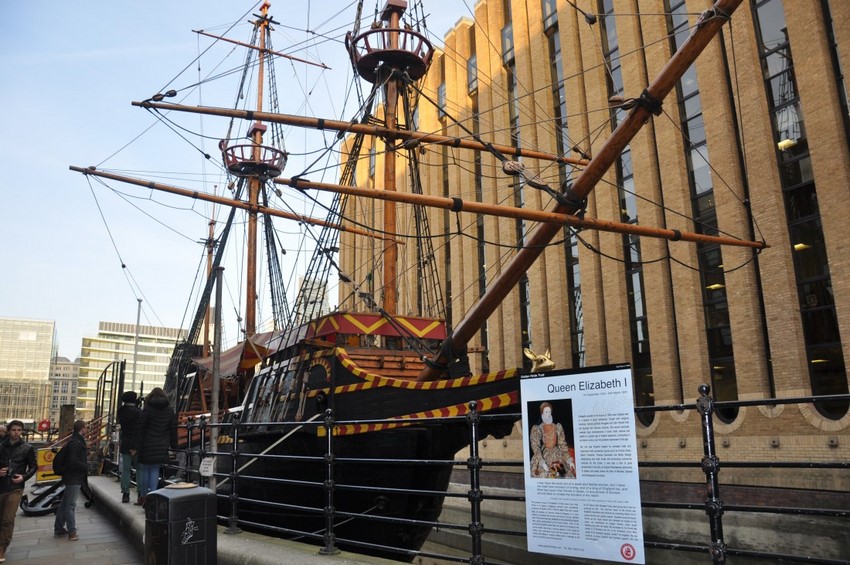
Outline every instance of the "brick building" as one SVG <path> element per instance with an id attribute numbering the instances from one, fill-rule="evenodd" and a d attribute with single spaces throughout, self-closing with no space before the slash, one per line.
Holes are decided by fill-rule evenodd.
<path id="1" fill-rule="evenodd" d="M 850 258 L 848 216 L 850 212 L 850 119 L 843 70 L 850 65 L 850 3 L 833 1 L 746 0 L 664 102 L 661 114 L 646 124 L 588 199 L 587 217 L 765 241 L 771 247 L 758 254 L 746 248 L 676 242 L 602 232 L 565 230 L 562 239 L 548 248 L 469 345 L 474 372 L 524 365 L 523 350 L 549 351 L 559 368 L 631 362 L 638 405 L 668 405 L 695 401 L 699 383 L 709 383 L 718 401 L 848 393 L 850 322 Z M 422 85 L 415 129 L 466 138 L 478 133 L 487 141 L 575 157 L 592 157 L 627 111 L 621 103 L 638 97 L 685 40 L 710 2 L 703 0 L 479 0 L 472 18 L 463 18 L 447 34 Z M 834 461 L 848 458 L 850 414 L 846 400 L 828 403 L 723 409 L 718 415 L 717 432 L 723 439 L 722 459 Z M 432 210 L 428 212 L 432 233 L 456 234 L 434 244 L 450 325 L 457 323 L 533 227 L 529 222 Z M 495 155 L 425 143 L 419 153 L 423 193 L 547 211 L 554 206 L 551 196 L 504 174 Z M 703 451 L 697 412 L 665 411 L 638 418 L 639 455 L 642 459 L 698 461 Z M 416 311 L 415 245 L 401 250 L 399 313 Z M 524 166 L 560 192 L 578 176 L 581 168 L 522 158 Z M 342 253 L 342 267 L 371 292 L 379 291 L 367 257 L 374 251 L 362 247 Z M 850 482 L 829 471 L 811 471 L 780 479 L 783 485 L 847 490 Z M 385 149 L 382 140 L 366 140 L 370 166 L 358 168 L 358 186 L 375 186 L 374 169 L 381 170 Z M 353 204 L 349 214 L 369 226 L 381 217 L 381 204 Z M 700 471 L 647 469 L 644 478 L 703 480 Z M 736 470 L 726 477 L 741 483 L 770 480 L 773 471 Z M 520 443 L 491 441 L 492 457 L 511 455 Z M 356 307 L 353 297 L 340 296 L 341 307 Z M 407 181 L 406 167 L 398 166 L 399 184 Z"/>

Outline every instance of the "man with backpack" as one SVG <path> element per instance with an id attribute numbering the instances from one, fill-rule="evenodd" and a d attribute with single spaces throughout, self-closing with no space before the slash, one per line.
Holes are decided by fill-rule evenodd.
<path id="1" fill-rule="evenodd" d="M 26 481 L 34 475 L 37 469 L 37 463 L 34 449 L 22 439 L 23 423 L 18 420 L 13 420 L 7 424 L 8 435 L 0 444 L 0 562 L 6 562 L 5 553 L 11 541 L 14 530 L 15 519 Z"/>
<path id="2" fill-rule="evenodd" d="M 75 517 L 76 502 L 81 489 L 87 478 L 88 467 L 87 462 L 87 447 L 84 435 L 87 430 L 87 424 L 82 420 L 76 420 L 73 426 L 73 433 L 70 439 L 54 459 L 54 471 L 62 475 L 64 487 L 62 499 L 58 507 L 54 524 L 54 536 L 61 536 L 67 535 L 70 541 L 78 541 Z"/>

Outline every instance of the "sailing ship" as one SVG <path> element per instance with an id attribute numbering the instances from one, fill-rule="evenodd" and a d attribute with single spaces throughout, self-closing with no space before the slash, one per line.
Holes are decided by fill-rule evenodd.
<path id="1" fill-rule="evenodd" d="M 416 130 L 417 83 L 426 75 L 435 49 L 415 20 L 404 21 L 406 0 L 388 0 L 369 30 L 353 29 L 344 41 L 356 74 L 372 87 L 357 116 L 349 121 L 281 114 L 273 103 L 266 110 L 263 85 L 268 78 L 268 93 L 276 94 L 272 60 L 288 56 L 271 49 L 269 3 L 264 3 L 253 21 L 254 38 L 248 44 L 217 36 L 247 48 L 246 72 L 258 71 L 257 105 L 252 110 L 180 105 L 166 102 L 174 90 L 132 104 L 158 113 L 181 112 L 225 117 L 248 124 L 245 140 L 226 137 L 220 144 L 222 166 L 231 177 L 232 199 L 90 168 L 70 167 L 76 172 L 230 206 L 226 228 L 215 238 L 210 227 L 208 276 L 187 341 L 177 346 L 165 383 L 181 415 L 226 411 L 240 420 L 237 451 L 270 456 L 253 460 L 245 473 L 255 477 L 286 477 L 286 481 L 240 481 L 239 521 L 275 525 L 283 531 L 323 531 L 325 517 L 303 509 L 314 506 L 322 491 L 304 486 L 325 480 L 327 438 L 321 422 L 331 416 L 336 459 L 375 457 L 394 462 L 378 468 L 367 463 L 337 464 L 333 480 L 348 487 L 334 494 L 335 510 L 353 517 L 334 527 L 338 540 L 356 540 L 358 552 L 398 556 L 385 548 L 420 549 L 439 515 L 448 484 L 454 455 L 468 445 L 467 423 L 461 418 L 473 408 L 484 414 L 518 414 L 521 367 L 473 375 L 466 346 L 551 240 L 567 226 L 685 240 L 761 247 L 759 243 L 582 217 L 583 202 L 617 156 L 657 108 L 678 79 L 726 19 L 707 18 L 638 100 L 599 152 L 590 159 L 577 159 L 495 144 L 476 135 L 461 139 Z M 448 328 L 437 266 L 428 232 L 426 207 L 538 221 L 538 226 L 460 322 Z M 541 211 L 424 195 L 416 167 L 422 143 L 492 152 L 502 163 L 504 172 L 547 191 L 557 203 L 553 210 Z M 211 356 L 221 337 L 209 341 L 209 308 L 230 230 L 238 208 L 247 211 L 247 242 L 244 341 L 231 350 Z M 314 182 L 300 176 L 282 177 L 289 155 L 283 147 L 282 125 L 334 131 L 347 150 L 338 184 Z M 321 228 L 297 297 L 290 305 L 286 299 L 271 220 L 275 217 Z M 400 313 L 397 268 L 401 243 L 395 206 L 398 202 L 410 204 L 422 237 L 415 238 L 421 283 L 412 302 L 420 310 L 413 315 Z M 272 331 L 258 332 L 256 317 L 259 216 L 266 235 L 275 325 Z M 381 257 L 381 283 L 353 279 L 339 259 L 342 245 L 352 243 L 366 237 Z M 301 192 L 326 191 L 333 195 L 325 220 L 278 209 L 269 203 L 282 185 Z M 355 187 L 355 172 L 366 137 L 379 136 L 387 146 L 379 190 Z M 524 168 L 524 156 L 583 168 L 573 184 L 553 190 Z M 351 223 L 345 207 L 354 198 L 381 199 L 384 224 L 379 228 Z M 336 276 L 357 307 L 323 312 L 330 275 Z M 513 419 L 483 421 L 480 433 L 500 438 L 512 432 Z M 411 192 L 396 189 L 396 163 L 410 163 Z M 369 514 L 405 519 L 376 527 L 355 517 Z M 730 15 L 742 0 L 719 0 L 716 10 Z M 437 427 L 422 424 L 435 416 L 448 418 Z M 445 462 L 425 467 L 405 462 L 417 460 Z M 372 109 L 379 98 L 384 104 L 378 112 Z M 266 500 L 286 506 L 270 508 Z"/>

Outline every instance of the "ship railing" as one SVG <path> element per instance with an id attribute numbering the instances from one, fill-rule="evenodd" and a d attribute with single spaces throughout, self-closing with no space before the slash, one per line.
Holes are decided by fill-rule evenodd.
<path id="1" fill-rule="evenodd" d="M 271 146 L 247 144 L 237 144 L 235 145 L 222 145 L 222 155 L 224 163 L 232 174 L 242 177 L 258 177 L 264 179 L 274 178 L 280 176 L 286 165 L 288 158 L 287 152 Z"/>
<path id="2" fill-rule="evenodd" d="M 524 518 L 525 500 L 521 483 L 523 460 L 483 460 L 478 446 L 493 439 L 480 437 L 488 422 L 517 422 L 519 414 L 481 415 L 473 403 L 467 416 L 416 420 L 415 426 L 466 425 L 469 445 L 467 459 L 432 459 L 344 457 L 337 453 L 333 431 L 338 426 L 356 426 L 399 423 L 395 420 L 335 421 L 331 410 L 310 422 L 218 423 L 219 428 L 226 428 L 232 443 L 213 446 L 204 443 L 211 424 L 200 419 L 186 423 L 199 429 L 199 434 L 187 433 L 187 438 L 200 437 L 200 441 L 188 446 L 185 467 L 177 470 L 188 479 L 203 484 L 217 480 L 221 521 L 234 533 L 246 528 L 321 545 L 320 554 L 335 554 L 339 548 L 408 560 L 419 558 L 464 563 L 499 563 L 498 558 L 525 551 L 520 539 L 527 535 Z M 696 460 L 661 461 L 639 460 L 641 474 L 656 468 L 669 468 L 705 474 L 705 486 L 690 483 L 641 480 L 642 491 L 655 489 L 658 493 L 682 486 L 691 488 L 676 500 L 643 498 L 644 546 L 648 561 L 671 558 L 659 557 L 660 553 L 693 554 L 691 562 L 725 563 L 728 556 L 834 565 L 847 563 L 848 539 L 834 539 L 831 547 L 813 540 L 805 555 L 797 555 L 780 545 L 745 541 L 736 529 L 751 528 L 754 521 L 767 530 L 784 516 L 804 516 L 824 527 L 846 532 L 850 515 L 850 494 L 833 492 L 828 503 L 788 504 L 774 498 L 747 503 L 740 492 L 760 487 L 720 482 L 721 469 L 774 469 L 795 472 L 844 473 L 850 466 L 837 437 L 822 436 L 836 452 L 835 461 L 778 460 L 720 461 L 716 454 L 717 440 L 713 424 L 718 409 L 731 410 L 746 406 L 760 406 L 772 410 L 778 405 L 850 401 L 850 395 L 716 402 L 709 394 L 709 387 L 701 385 L 697 403 L 635 407 L 636 416 L 667 411 L 696 410 L 700 415 L 700 428 L 703 438 L 703 458 Z M 387 486 L 346 484 L 335 480 L 335 472 L 346 465 L 415 468 L 452 468 L 452 481 L 447 491 L 426 489 L 400 489 Z M 281 430 L 311 427 L 313 433 L 323 429 L 327 443 L 324 453 L 313 456 L 244 452 L 239 435 L 258 430 Z M 428 544 L 422 549 L 394 547 L 339 535 L 346 523 L 370 524 L 431 530 Z M 380 500 L 401 494 L 421 500 L 447 500 L 436 519 L 413 519 L 381 513 Z M 303 489 L 314 493 L 312 505 L 281 502 L 239 494 L 243 484 L 279 488 Z M 265 510 L 270 515 L 295 512 L 323 523 L 322 527 L 301 530 L 267 523 L 255 518 L 240 517 L 240 507 Z M 250 471 L 251 461 L 292 461 L 323 470 L 311 478 L 264 475 Z M 683 512 L 698 512 L 702 518 L 687 513 L 687 522 L 693 525 L 687 539 L 667 539 L 664 527 L 653 524 L 662 512 L 673 512 L 679 521 Z M 335 508 L 334 497 L 347 493 L 367 493 L 374 496 L 375 506 L 358 512 Z M 223 460 L 211 477 L 199 476 L 197 462 L 210 455 Z M 495 477 L 519 479 L 520 484 L 497 484 Z M 724 537 L 724 515 L 735 513 L 735 519 L 726 523 L 728 537 Z M 741 503 L 729 503 L 720 497 L 723 490 Z M 814 498 L 815 490 L 799 493 Z M 739 547 L 728 546 L 727 540 L 734 540 Z M 646 447 L 638 437 L 639 450 Z M 469 552 L 459 557 L 457 551 Z"/>
<path id="3" fill-rule="evenodd" d="M 362 78 L 374 84 L 377 78 L 376 69 L 383 64 L 405 70 L 412 80 L 419 80 L 426 72 L 432 60 L 434 49 L 427 37 L 413 30 L 398 28 L 375 28 L 354 37 L 349 33 L 346 37 L 346 44 L 352 60 Z"/>

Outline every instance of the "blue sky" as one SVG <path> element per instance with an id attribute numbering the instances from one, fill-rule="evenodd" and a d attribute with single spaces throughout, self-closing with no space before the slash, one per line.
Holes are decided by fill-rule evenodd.
<path id="1" fill-rule="evenodd" d="M 0 3 L 0 106 L 4 111 L 0 140 L 0 169 L 5 173 L 0 185 L 0 270 L 0 316 L 56 320 L 60 356 L 78 357 L 81 337 L 96 334 L 98 321 L 136 322 L 137 298 L 142 298 L 142 324 L 178 327 L 187 325 L 187 305 L 203 249 L 197 241 L 206 237 L 208 210 L 206 206 L 111 183 L 124 197 L 67 169 L 72 165 L 125 170 L 132 176 L 154 176 L 163 183 L 203 190 L 217 181 L 198 151 L 130 102 L 147 98 L 169 84 L 212 41 L 192 33 L 195 28 L 222 34 L 235 22 L 247 20 L 258 4 L 244 1 L 112 2 L 49 0 L 37 3 L 8 0 Z M 277 63 L 282 111 L 338 118 L 343 109 L 338 100 L 330 105 L 327 94 L 343 91 L 341 76 L 350 72 L 342 45 L 325 43 L 296 55 L 312 59 L 318 58 L 335 69 L 326 76 L 313 67 Z M 355 3 L 338 1 L 277 0 L 269 12 L 280 23 L 273 47 L 281 51 L 317 36 L 305 34 L 308 15 L 311 29 L 327 32 L 342 25 L 349 29 Z M 217 72 L 216 63 L 232 69 L 245 52 L 221 47 L 210 63 L 204 57 L 200 71 L 194 66 L 168 86 L 180 88 L 186 104 L 233 106 L 233 84 L 182 90 L 199 77 Z M 428 27 L 438 39 L 473 5 L 472 0 L 427 0 Z M 212 138 L 223 137 L 227 122 L 184 117 L 181 123 Z M 249 27 L 242 22 L 227 35 L 244 42 L 249 39 Z M 287 134 L 287 149 L 295 153 L 304 134 L 294 131 Z M 203 142 L 205 151 L 215 153 L 215 139 Z M 286 174 L 299 172 L 298 164 L 291 161 Z M 198 171 L 207 173 L 205 184 L 196 182 Z M 304 107 L 304 92 L 310 90 L 310 109 Z M 363 12 L 372 14 L 375 2 L 367 2 Z M 237 332 L 232 330 L 226 338 L 233 343 Z M 224 291 L 235 296 L 239 288 Z"/>

